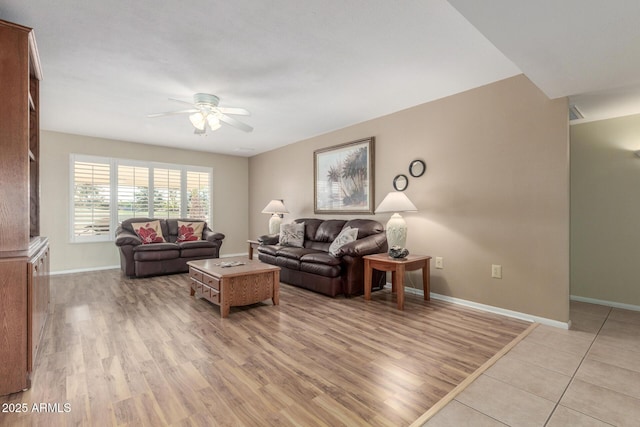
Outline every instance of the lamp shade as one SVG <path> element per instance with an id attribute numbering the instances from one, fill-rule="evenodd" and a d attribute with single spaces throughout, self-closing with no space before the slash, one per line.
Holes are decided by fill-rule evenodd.
<path id="1" fill-rule="evenodd" d="M 212 131 L 214 131 L 220 128 L 221 126 L 219 119 L 213 115 L 209 114 L 206 119 Z"/>
<path id="2" fill-rule="evenodd" d="M 280 214 L 289 213 L 289 212 L 284 205 L 284 203 L 280 200 L 275 199 L 270 201 L 266 207 L 262 210 L 262 213 L 276 214 Z"/>
<path id="3" fill-rule="evenodd" d="M 191 114 L 189 118 L 194 127 L 198 129 L 199 130 L 205 130 L 206 123 L 205 118 L 202 113 L 198 112 L 197 113 Z"/>
<path id="4" fill-rule="evenodd" d="M 404 192 L 395 191 L 387 194 L 383 201 L 379 205 L 375 211 L 375 213 L 395 212 L 413 212 L 418 211 L 416 207 L 409 199 Z"/>

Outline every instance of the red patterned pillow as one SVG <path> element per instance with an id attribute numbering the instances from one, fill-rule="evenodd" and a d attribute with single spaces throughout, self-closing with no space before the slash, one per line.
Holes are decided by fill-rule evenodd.
<path id="1" fill-rule="evenodd" d="M 178 231 L 177 242 L 194 241 L 201 240 L 204 226 L 204 222 L 188 222 L 178 221 Z"/>
<path id="2" fill-rule="evenodd" d="M 161 243 L 165 242 L 163 237 L 159 219 L 158 220 L 145 223 L 133 223 L 131 224 L 133 228 L 136 233 L 142 240 L 142 244 Z"/>

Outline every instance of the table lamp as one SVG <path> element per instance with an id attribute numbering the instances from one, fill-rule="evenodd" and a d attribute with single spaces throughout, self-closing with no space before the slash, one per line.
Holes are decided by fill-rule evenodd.
<path id="1" fill-rule="evenodd" d="M 407 233 L 407 226 L 405 221 L 398 212 L 413 212 L 418 211 L 416 207 L 402 191 L 396 191 L 388 193 L 374 212 L 379 213 L 394 212 L 386 225 L 386 234 L 389 247 L 398 246 L 405 249 Z"/>
<path id="2" fill-rule="evenodd" d="M 269 221 L 269 234 L 276 234 L 280 232 L 280 227 L 282 220 L 280 215 L 289 212 L 284 205 L 282 200 L 275 199 L 270 201 L 266 207 L 262 211 L 262 213 L 268 213 L 272 215 Z"/>

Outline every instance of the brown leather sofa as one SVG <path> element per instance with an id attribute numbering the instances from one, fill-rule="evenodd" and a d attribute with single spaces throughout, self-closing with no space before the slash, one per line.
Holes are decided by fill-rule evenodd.
<path id="1" fill-rule="evenodd" d="M 364 255 L 386 252 L 388 248 L 384 227 L 378 221 L 365 219 L 339 220 L 324 220 L 312 218 L 304 218 L 293 221 L 297 223 L 305 223 L 303 248 L 279 245 L 279 235 L 267 235 L 259 238 L 258 257 L 263 262 L 281 267 L 280 281 L 334 297 L 340 294 L 351 296 L 362 294 L 364 290 Z M 330 254 L 329 249 L 332 243 L 345 227 L 358 228 L 357 239 L 339 248 L 336 252 L 336 256 Z M 386 283 L 386 273 L 374 270 L 372 285 L 373 289 L 381 289 Z"/>
<path id="2" fill-rule="evenodd" d="M 131 218 L 123 221 L 116 231 L 116 239 L 115 244 L 120 248 L 120 255 L 121 269 L 126 276 L 133 277 L 139 277 L 188 272 L 187 261 L 202 259 L 218 258 L 225 234 L 213 232 L 205 222 L 201 240 L 181 242 L 176 242 L 178 233 L 178 221 L 193 222 L 202 220 L 184 219 L 159 219 L 165 243 L 142 244 L 142 241 L 134 231 L 131 223 L 139 223 L 155 221 L 157 219 L 145 218 Z"/>

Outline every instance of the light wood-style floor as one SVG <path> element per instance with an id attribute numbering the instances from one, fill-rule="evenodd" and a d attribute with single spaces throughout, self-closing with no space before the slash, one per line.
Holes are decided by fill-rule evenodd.
<path id="1" fill-rule="evenodd" d="M 528 327 L 528 323 L 435 300 L 427 302 L 416 296 L 407 295 L 405 312 L 395 310 L 395 297 L 386 290 L 374 293 L 370 303 L 361 297 L 333 299 L 282 283 L 279 307 L 269 301 L 248 307 L 232 308 L 229 318 L 220 319 L 218 306 L 189 296 L 189 280 L 187 274 L 134 280 L 123 278 L 118 270 L 105 271 L 52 277 L 52 309 L 31 390 L 0 398 L 0 403 L 26 403 L 30 411 L 20 414 L 0 413 L 0 426 L 45 425 L 49 427 L 71 425 L 102 426 L 120 425 L 177 426 L 398 426 L 409 425 L 469 375 Z M 33 404 L 49 403 L 49 413 L 33 412 Z"/>

